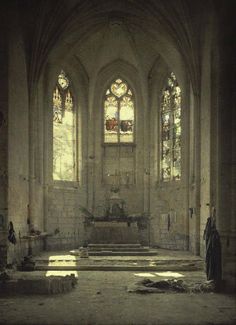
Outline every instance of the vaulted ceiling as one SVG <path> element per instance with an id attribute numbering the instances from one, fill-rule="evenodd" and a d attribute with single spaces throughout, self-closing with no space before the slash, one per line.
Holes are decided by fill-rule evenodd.
<path id="1" fill-rule="evenodd" d="M 21 20 L 24 31 L 28 56 L 29 80 L 37 80 L 45 64 L 51 60 L 63 61 L 67 60 L 73 55 L 79 59 L 89 75 L 97 69 L 101 68 L 108 63 L 108 57 L 120 58 L 142 69 L 143 73 L 147 73 L 157 56 L 161 55 L 170 67 L 174 66 L 177 62 L 185 64 L 188 70 L 192 83 L 197 85 L 200 77 L 199 70 L 199 64 L 201 33 L 206 15 L 212 10 L 210 1 L 174 0 L 121 0 L 117 1 L 109 0 L 56 0 L 38 1 L 22 0 L 18 2 L 21 15 Z"/>

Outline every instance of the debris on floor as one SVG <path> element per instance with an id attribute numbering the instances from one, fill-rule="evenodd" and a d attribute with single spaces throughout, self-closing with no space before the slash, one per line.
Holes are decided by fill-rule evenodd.
<path id="1" fill-rule="evenodd" d="M 201 283 L 197 283 L 191 284 L 187 283 L 182 280 L 178 279 L 168 279 L 157 281 L 153 281 L 149 279 L 146 278 L 128 287 L 127 291 L 129 292 L 146 293 L 165 293 L 169 292 L 174 293 L 172 292 L 183 293 L 204 293 L 214 292 L 215 290 L 215 285 L 213 281 L 206 281 Z"/>
<path id="2" fill-rule="evenodd" d="M 89 256 L 88 248 L 86 247 L 80 247 L 79 252 L 80 259 L 81 258 L 88 258 Z"/>
<path id="3" fill-rule="evenodd" d="M 7 271 L 5 270 L 1 271 L 0 272 L 0 284 L 5 282 L 9 280 L 10 278 L 10 277 Z"/>

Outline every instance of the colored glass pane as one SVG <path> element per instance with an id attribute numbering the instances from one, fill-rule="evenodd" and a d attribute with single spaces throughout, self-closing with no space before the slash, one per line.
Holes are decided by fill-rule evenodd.
<path id="1" fill-rule="evenodd" d="M 106 97 L 104 103 L 104 142 L 107 143 L 119 143 L 117 142 L 128 143 L 133 142 L 134 138 L 134 102 L 132 98 L 132 93 L 130 89 L 128 91 L 128 85 L 121 79 L 116 79 L 111 85 L 109 89 L 107 89 L 106 93 Z"/>
<path id="2" fill-rule="evenodd" d="M 118 103 L 115 97 L 114 96 L 110 96 L 106 98 L 104 106 L 104 126 L 105 142 L 117 142 L 118 140 Z"/>
<path id="3" fill-rule="evenodd" d="M 123 97 L 122 101 L 120 103 L 120 141 L 123 142 L 131 142 L 133 141 L 133 137 L 134 117 L 134 104 L 131 98 L 126 96 L 127 97 Z"/>

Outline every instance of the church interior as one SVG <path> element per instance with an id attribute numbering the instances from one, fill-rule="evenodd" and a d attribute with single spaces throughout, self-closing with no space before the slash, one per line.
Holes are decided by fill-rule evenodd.
<path id="1" fill-rule="evenodd" d="M 0 42 L 1 84 L 0 99 L 0 290 L 0 324 L 185 324 L 233 324 L 236 320 L 235 306 L 236 270 L 236 175 L 235 48 L 233 1 L 209 0 L 202 1 L 180 0 L 47 0 L 2 0 L 0 6 L 1 37 Z M 192 279 L 197 271 L 202 281 L 217 280 L 219 295 L 191 295 L 193 305 L 185 309 L 189 302 L 189 293 L 178 294 L 179 308 L 176 301 L 177 294 L 138 295 L 132 306 L 126 292 L 124 314 L 110 304 L 123 303 L 118 282 L 121 286 L 143 273 L 147 278 L 161 272 L 186 274 L 186 279 Z M 78 291 L 56 295 L 40 296 L 33 277 L 46 278 L 45 274 L 71 277 L 67 281 L 77 282 Z M 210 311 L 220 317 L 200 318 L 205 311 L 203 304 L 204 298 Z M 103 290 L 109 290 L 109 303 L 102 302 Z M 62 305 L 71 313 L 66 320 L 60 312 Z M 69 305 L 69 301 L 83 300 L 81 308 Z M 173 316 L 168 315 L 167 305 L 174 310 L 180 308 L 182 317 L 175 310 Z M 22 291 L 22 279 L 27 276 L 30 285 Z M 47 322 L 43 317 L 42 305 L 47 303 Z M 99 308 L 88 317 L 90 304 Z M 159 316 L 147 308 L 162 309 Z M 58 318 L 50 318 L 57 308 Z M 5 276 L 19 280 L 9 280 L 9 289 Z M 216 311 L 217 302 L 224 309 Z M 31 288 L 35 288 L 37 294 L 32 296 Z M 21 312 L 14 309 L 16 305 L 21 306 Z M 97 287 L 100 281 L 102 288 Z"/>

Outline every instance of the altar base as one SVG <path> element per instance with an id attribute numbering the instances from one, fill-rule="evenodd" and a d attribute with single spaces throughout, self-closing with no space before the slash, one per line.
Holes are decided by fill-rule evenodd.
<path id="1" fill-rule="evenodd" d="M 134 244 L 139 243 L 139 232 L 138 228 L 137 223 L 120 222 L 114 221 L 104 221 L 96 222 L 96 221 L 91 225 L 88 239 L 89 243 L 100 244 L 98 243 L 105 244 Z"/>

